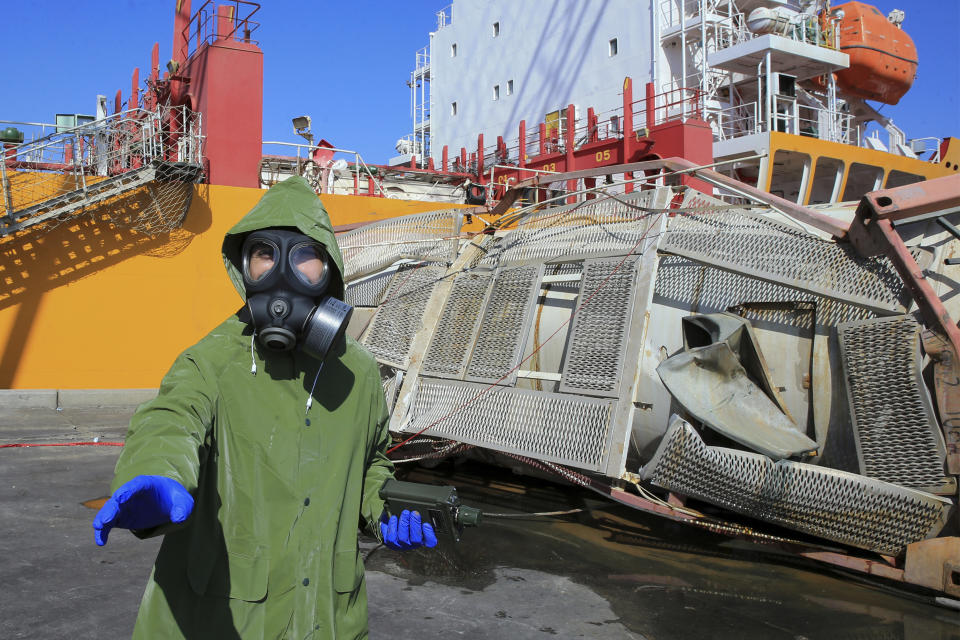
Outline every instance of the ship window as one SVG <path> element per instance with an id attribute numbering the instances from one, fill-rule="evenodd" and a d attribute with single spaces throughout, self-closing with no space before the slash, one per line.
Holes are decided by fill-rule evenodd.
<path id="1" fill-rule="evenodd" d="M 844 167 L 844 163 L 839 159 L 827 157 L 819 157 L 816 163 L 812 181 L 809 204 L 822 204 L 836 201 L 839 194 L 839 187 L 842 181 Z"/>
<path id="2" fill-rule="evenodd" d="M 499 100 L 500 94 L 500 86 L 498 85 L 494 85 L 493 88 L 493 100 Z"/>
<path id="3" fill-rule="evenodd" d="M 457 45 L 458 44 L 455 43 L 451 44 L 451 57 L 456 57 L 457 55 Z"/>
<path id="4" fill-rule="evenodd" d="M 866 193 L 879 189 L 883 175 L 883 169 L 880 167 L 858 163 L 853 163 L 850 167 L 842 199 L 844 201 L 860 200 Z"/>
<path id="5" fill-rule="evenodd" d="M 492 37 L 498 37 L 500 32 L 500 26 L 499 22 L 494 22 L 492 25 Z"/>
<path id="6" fill-rule="evenodd" d="M 895 170 L 891 170 L 886 181 L 885 188 L 889 189 L 915 183 L 924 181 L 925 177 L 920 175 L 903 172 Z"/>
<path id="7" fill-rule="evenodd" d="M 811 159 L 808 154 L 784 150 L 778 150 L 775 154 L 771 172 L 770 193 L 777 195 L 792 202 L 799 203 L 805 190 L 810 168 Z"/>
<path id="8" fill-rule="evenodd" d="M 457 114 L 457 102 L 455 101 L 451 103 L 451 116 L 456 116 Z"/>
<path id="9" fill-rule="evenodd" d="M 617 38 L 609 39 L 608 46 L 608 55 L 611 57 L 616 56 L 618 52 L 618 42 Z"/>
<path id="10" fill-rule="evenodd" d="M 514 81 L 511 79 L 512 80 L 508 80 L 507 87 L 507 95 L 511 95 L 513 94 L 514 86 Z"/>

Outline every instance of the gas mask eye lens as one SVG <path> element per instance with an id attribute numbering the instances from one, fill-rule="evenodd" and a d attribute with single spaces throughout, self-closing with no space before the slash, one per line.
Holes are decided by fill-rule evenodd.
<path id="1" fill-rule="evenodd" d="M 256 282 L 273 269 L 276 263 L 276 256 L 277 250 L 272 244 L 262 241 L 253 241 L 248 248 L 244 262 L 246 274 L 250 281 Z"/>
<path id="2" fill-rule="evenodd" d="M 326 253 L 319 244 L 301 244 L 294 247 L 290 253 L 290 262 L 293 266 L 297 275 L 309 285 L 318 285 L 324 282 L 326 274 Z"/>

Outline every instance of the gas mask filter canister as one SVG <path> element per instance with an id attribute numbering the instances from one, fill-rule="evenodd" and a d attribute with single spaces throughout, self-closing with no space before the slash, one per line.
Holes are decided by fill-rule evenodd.
<path id="1" fill-rule="evenodd" d="M 352 307 L 326 293 L 331 277 L 328 255 L 323 245 L 303 234 L 278 228 L 251 232 L 245 239 L 242 249 L 242 270 L 248 305 L 261 344 L 274 351 L 289 351 L 298 346 L 306 353 L 321 360 L 325 359 L 332 345 L 342 337 L 352 313 Z"/>

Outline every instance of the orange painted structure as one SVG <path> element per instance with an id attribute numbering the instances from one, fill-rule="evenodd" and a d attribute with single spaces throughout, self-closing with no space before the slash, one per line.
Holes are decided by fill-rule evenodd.
<path id="1" fill-rule="evenodd" d="M 192 202 L 181 229 L 152 237 L 109 225 L 106 212 L 78 217 L 46 233 L 25 232 L 0 238 L 0 341 L 4 346 L 0 362 L 0 388 L 64 388 L 155 388 L 175 357 L 243 304 L 227 278 L 219 250 L 225 232 L 257 202 L 264 192 L 259 189 L 195 184 Z M 451 204 L 349 196 L 321 195 L 336 226 L 348 226 L 430 210 L 451 208 Z M 473 222 L 472 232 L 480 231 L 479 221 Z"/>
<path id="2" fill-rule="evenodd" d="M 837 80 L 841 89 L 847 93 L 888 104 L 897 104 L 900 99 L 911 87 L 918 68 L 918 57 L 916 47 L 908 34 L 889 21 L 876 7 L 863 3 L 855 1 L 833 7 L 831 14 L 836 15 L 842 10 L 843 16 L 837 27 L 839 50 L 849 55 L 849 68 L 837 73 Z"/>

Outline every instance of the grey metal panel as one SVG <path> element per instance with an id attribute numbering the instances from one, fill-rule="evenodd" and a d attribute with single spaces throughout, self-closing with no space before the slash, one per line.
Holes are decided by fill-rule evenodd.
<path id="1" fill-rule="evenodd" d="M 817 303 L 816 324 L 832 326 L 842 323 L 875 317 L 876 313 L 866 308 L 819 296 L 809 292 L 702 264 L 690 259 L 678 256 L 662 256 L 658 270 L 654 302 L 667 305 L 679 305 L 700 313 L 723 311 L 731 306 L 748 302 L 775 302 L 812 301 Z M 793 327 L 797 319 L 787 309 L 780 313 L 772 310 L 764 314 L 763 320 L 772 323 L 783 323 Z"/>
<path id="2" fill-rule="evenodd" d="M 347 285 L 345 291 L 345 302 L 353 306 L 379 306 L 395 272 L 391 271 L 385 271 L 361 280 L 356 280 Z"/>
<path id="3" fill-rule="evenodd" d="M 488 271 L 473 271 L 457 275 L 426 354 L 421 371 L 425 374 L 446 377 L 462 378 L 466 364 L 477 337 L 485 301 L 489 293 L 493 279 L 493 273 Z"/>
<path id="4" fill-rule="evenodd" d="M 573 325 L 563 368 L 560 392 L 617 397 L 620 391 L 620 383 L 626 343 L 633 314 L 637 258 L 627 259 L 597 259 L 585 261 L 578 299 L 579 305 L 573 319 Z"/>
<path id="5" fill-rule="evenodd" d="M 506 235 L 480 263 L 486 267 L 516 265 L 547 261 L 554 258 L 575 259 L 626 254 L 633 249 L 651 226 L 655 224 L 657 216 L 648 214 L 665 209 L 673 192 L 667 187 L 627 194 L 618 194 L 616 199 L 597 199 L 546 209 L 526 217 L 516 230 Z"/>
<path id="6" fill-rule="evenodd" d="M 919 327 L 912 315 L 904 315 L 845 324 L 838 326 L 849 402 L 856 440 L 861 473 L 880 480 L 926 491 L 938 493 L 955 489 L 955 482 L 944 475 L 945 444 L 922 378 Z"/>
<path id="7" fill-rule="evenodd" d="M 726 342 L 719 342 L 682 352 L 668 358 L 657 367 L 657 372 L 676 401 L 693 416 L 714 430 L 739 443 L 763 454 L 780 459 L 816 450 L 818 444 L 800 431 L 794 422 L 751 378 L 740 359 Z"/>
<path id="8" fill-rule="evenodd" d="M 524 344 L 531 325 L 531 317 L 539 292 L 543 268 L 542 264 L 502 269 L 497 274 L 480 323 L 483 328 L 478 337 L 467 368 L 466 379 L 479 382 L 494 382 L 498 384 L 511 385 L 515 382 L 517 372 L 511 371 L 519 362 Z"/>
<path id="9" fill-rule="evenodd" d="M 675 419 L 653 457 L 643 468 L 642 476 L 658 486 L 772 523 L 837 542 L 887 554 L 898 554 L 907 544 L 935 536 L 947 522 L 951 505 L 950 501 L 925 493 L 854 474 L 791 461 L 774 462 L 762 455 L 735 450 L 707 446 L 692 427 L 683 420 Z"/>
<path id="10" fill-rule="evenodd" d="M 414 337 L 421 325 L 424 311 L 438 280 L 446 273 L 446 266 L 428 265 L 407 265 L 395 273 L 392 280 L 384 301 L 378 309 L 362 340 L 363 344 L 382 362 L 405 370 L 409 363 L 409 350 Z"/>
<path id="11" fill-rule="evenodd" d="M 348 282 L 386 267 L 401 259 L 441 262 L 450 262 L 455 259 L 459 246 L 459 236 L 463 215 L 455 210 L 441 210 L 405 216 L 367 225 L 337 236 L 346 272 L 343 279 Z"/>
<path id="12" fill-rule="evenodd" d="M 661 250 L 726 269 L 876 310 L 883 313 L 903 312 L 909 299 L 903 282 L 887 258 L 883 257 L 862 258 L 849 246 L 821 239 L 802 230 L 744 210 L 728 210 L 703 213 L 686 213 L 674 218 L 661 244 Z"/>
<path id="13" fill-rule="evenodd" d="M 449 438 L 500 451 L 514 453 L 594 471 L 603 468 L 607 455 L 605 448 L 613 401 L 609 400 L 454 381 L 420 378 L 404 429 L 408 432 L 417 432 L 429 426 L 424 434 Z"/>
<path id="14" fill-rule="evenodd" d="M 872 310 L 708 265 L 680 256 L 665 255 L 660 258 L 651 313 L 651 327 L 644 356 L 644 369 L 652 372 L 660 361 L 681 347 L 679 327 L 682 316 L 690 312 L 713 313 L 741 305 L 741 312 L 755 324 L 762 324 L 765 330 L 791 335 L 799 333 L 810 335 L 813 349 L 809 382 L 793 381 L 793 386 L 809 384 L 811 394 L 832 398 L 830 403 L 814 403 L 810 409 L 816 439 L 821 448 L 821 462 L 827 466 L 850 471 L 858 471 L 856 449 L 847 414 L 840 359 L 833 327 L 841 323 L 877 317 Z M 666 426 L 670 401 L 658 378 L 645 381 L 642 395 L 637 399 L 646 407 L 644 420 L 635 427 L 635 445 L 645 459 L 653 453 L 653 437 L 659 438 Z M 810 302 L 812 313 L 796 313 L 796 307 Z M 809 433 L 810 422 L 801 421 Z M 658 358 L 655 353 L 662 347 L 662 353 Z M 676 332 L 669 329 L 676 324 Z"/>

